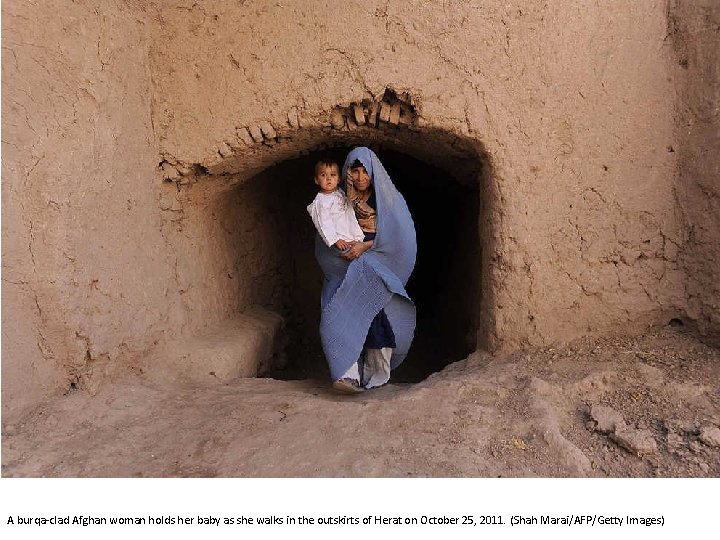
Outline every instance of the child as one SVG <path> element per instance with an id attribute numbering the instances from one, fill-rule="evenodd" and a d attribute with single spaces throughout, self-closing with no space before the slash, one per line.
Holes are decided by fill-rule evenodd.
<path id="1" fill-rule="evenodd" d="M 319 186 L 319 191 L 313 201 L 307 208 L 319 235 L 328 247 L 336 247 L 340 252 L 344 252 L 351 248 L 353 243 L 364 239 L 364 234 L 357 221 L 353 207 L 349 204 L 342 190 L 338 188 L 339 178 L 339 167 L 337 163 L 321 159 L 315 166 L 314 182 Z"/>
<path id="2" fill-rule="evenodd" d="M 339 167 L 337 163 L 326 160 L 321 160 L 315 166 L 315 183 L 319 186 L 319 191 L 312 203 L 307 208 L 320 237 L 327 246 L 339 250 L 338 257 L 349 251 L 357 242 L 363 241 L 365 234 L 358 224 L 353 207 L 347 200 L 343 191 L 338 188 L 339 178 Z M 342 392 L 349 393 L 356 393 L 364 391 L 360 385 L 360 375 L 357 361 L 345 375 L 333 383 L 333 387 Z"/>

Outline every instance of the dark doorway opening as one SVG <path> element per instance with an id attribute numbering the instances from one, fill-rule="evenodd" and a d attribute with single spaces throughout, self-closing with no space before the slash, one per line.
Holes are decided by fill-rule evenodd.
<path id="1" fill-rule="evenodd" d="M 406 360 L 393 374 L 392 382 L 418 382 L 453 362 L 464 358 L 475 349 L 480 306 L 481 248 L 478 228 L 480 199 L 478 178 L 456 178 L 444 170 L 397 150 L 374 149 L 408 203 L 417 229 L 418 255 L 415 269 L 407 288 L 417 307 L 418 318 L 414 342 Z M 320 293 L 322 274 L 314 258 L 313 245 L 315 231 L 306 209 L 318 190 L 312 180 L 314 165 L 318 159 L 328 157 L 342 165 L 351 146 L 339 146 L 310 152 L 304 156 L 282 162 L 264 171 L 248 182 L 257 182 L 274 192 L 282 224 L 283 268 L 280 274 L 282 293 L 282 309 L 286 324 L 286 364 L 282 370 L 274 370 L 266 375 L 276 378 L 289 379 L 329 376 L 318 334 Z"/>

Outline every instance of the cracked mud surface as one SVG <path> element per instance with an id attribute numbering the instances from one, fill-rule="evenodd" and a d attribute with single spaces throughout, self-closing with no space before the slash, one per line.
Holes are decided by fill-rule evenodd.
<path id="1" fill-rule="evenodd" d="M 269 171 L 333 146 L 376 145 L 442 169 L 461 184 L 476 185 L 478 260 L 463 260 L 469 274 L 480 276 L 477 327 L 482 348 L 510 351 L 621 331 L 634 331 L 678 317 L 711 334 L 719 327 L 720 210 L 717 96 L 719 11 L 715 0 L 622 3 L 610 9 L 598 2 L 570 10 L 564 2 L 490 1 L 481 3 L 354 1 L 328 11 L 326 1 L 272 2 L 79 0 L 56 6 L 29 2 L 3 2 L 3 205 L 3 418 L 14 424 L 39 403 L 61 393 L 72 382 L 92 392 L 106 386 L 159 346 L 202 333 L 239 313 L 259 306 L 281 312 L 291 300 L 279 291 L 305 284 L 280 270 L 292 267 L 277 243 L 284 227 L 297 229 L 295 221 L 268 220 L 273 198 L 249 184 L 275 185 Z M 311 200 L 287 198 L 301 208 Z M 468 238 L 454 235 L 459 249 Z M 540 415 L 544 404 L 528 403 Z"/>
<path id="2" fill-rule="evenodd" d="M 8 477 L 216 477 L 407 477 L 585 476 L 590 477 L 720 477 L 720 451 L 711 435 L 720 425 L 720 350 L 704 345 L 683 329 L 667 327 L 639 337 L 576 341 L 565 347 L 534 349 L 510 355 L 475 354 L 416 385 L 393 384 L 359 396 L 336 395 L 325 380 L 281 381 L 270 379 L 239 379 L 223 386 L 161 386 L 141 378 L 129 378 L 102 388 L 94 398 L 76 391 L 41 407 L 15 424 L 3 426 L 2 475 Z M 592 405 L 604 405 L 622 416 L 628 430 L 649 433 L 658 450 L 644 455 L 623 448 L 596 427 L 589 414 Z"/>

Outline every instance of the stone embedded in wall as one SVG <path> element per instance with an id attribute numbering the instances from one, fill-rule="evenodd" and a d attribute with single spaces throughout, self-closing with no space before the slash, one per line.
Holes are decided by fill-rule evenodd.
<path id="1" fill-rule="evenodd" d="M 177 171 L 178 172 L 180 176 L 186 176 L 192 173 L 193 169 L 189 166 L 188 165 L 183 163 L 179 163 L 176 167 Z"/>
<path id="2" fill-rule="evenodd" d="M 379 100 L 354 103 L 347 107 L 338 107 L 331 112 L 330 125 L 337 130 L 346 129 L 352 131 L 364 125 L 375 127 L 387 125 L 394 126 L 404 126 L 408 127 L 416 124 L 419 119 L 411 98 L 408 94 L 397 95 L 392 91 L 388 89 Z"/>
<path id="3" fill-rule="evenodd" d="M 222 143 L 218 148 L 218 152 L 222 158 L 232 156 L 233 152 L 230 146 L 226 143 Z"/>
<path id="4" fill-rule="evenodd" d="M 262 121 L 255 125 L 236 128 L 236 139 L 243 145 L 238 145 L 226 142 L 221 144 L 218 151 L 222 157 L 228 157 L 235 152 L 231 152 L 226 155 L 225 148 L 227 146 L 232 150 L 240 150 L 246 146 L 250 147 L 260 143 L 273 146 L 281 137 L 272 124 L 268 121 Z M 295 127 L 299 127 L 299 121 L 297 109 L 292 109 L 288 114 L 288 121 L 291 126 Z"/>
<path id="5" fill-rule="evenodd" d="M 251 126 L 247 128 L 252 138 L 255 143 L 261 143 L 263 140 L 263 135 L 260 126 L 256 125 L 255 126 Z"/>
<path id="6" fill-rule="evenodd" d="M 207 170 L 202 164 L 189 164 L 181 161 L 177 163 L 172 157 L 168 157 L 168 159 L 161 162 L 158 168 L 163 181 L 177 184 L 178 186 L 193 183 L 197 181 L 198 176 L 207 174 Z M 229 146 L 225 146 L 217 151 L 222 157 L 224 153 L 231 156 L 232 152 Z"/>
<path id="7" fill-rule="evenodd" d="M 345 124 L 345 117 L 341 110 L 336 109 L 331 113 L 331 117 L 330 121 L 332 126 L 337 129 L 342 129 Z"/>
<path id="8" fill-rule="evenodd" d="M 400 106 L 400 110 L 399 123 L 403 125 L 408 125 L 412 123 L 414 115 L 414 112 L 411 106 L 408 105 L 401 102 Z"/>
<path id="9" fill-rule="evenodd" d="M 390 118 L 390 112 L 391 106 L 387 103 L 383 101 L 382 103 L 381 101 L 380 107 L 379 118 L 380 122 L 389 122 Z"/>
<path id="10" fill-rule="evenodd" d="M 291 127 L 296 129 L 299 128 L 299 117 L 297 108 L 293 107 L 287 114 L 288 118 L 288 122 Z"/>
<path id="11" fill-rule="evenodd" d="M 266 121 L 260 122 L 260 128 L 266 142 L 277 139 L 277 134 L 275 130 L 271 124 Z"/>
<path id="12" fill-rule="evenodd" d="M 359 126 L 363 125 L 367 122 L 365 118 L 366 110 L 361 105 L 356 104 L 353 107 L 355 121 Z"/>
<path id="13" fill-rule="evenodd" d="M 161 174 L 164 180 L 169 181 L 173 181 L 177 179 L 180 174 L 176 166 L 172 165 L 167 161 L 162 161 L 160 164 L 160 168 Z"/>
<path id="14" fill-rule="evenodd" d="M 389 118 L 389 122 L 392 124 L 398 124 L 399 122 L 400 116 L 400 112 L 401 108 L 399 103 L 396 103 L 391 106 Z"/>
<path id="15" fill-rule="evenodd" d="M 166 182 L 171 182 L 182 185 L 194 183 L 199 175 L 207 174 L 207 170 L 202 164 L 191 164 L 177 160 L 171 156 L 166 156 L 159 164 L 158 168 L 161 178 Z M 232 154 L 230 147 L 226 145 L 217 151 L 222 156 L 223 154 L 228 155 Z"/>
<path id="16" fill-rule="evenodd" d="M 237 138 L 247 146 L 253 145 L 255 141 L 253 139 L 247 127 L 236 128 Z"/>
<path id="17" fill-rule="evenodd" d="M 368 124 L 374 127 L 377 126 L 377 117 L 379 110 L 379 104 L 376 102 L 374 102 L 369 105 L 368 114 Z"/>
<path id="18" fill-rule="evenodd" d="M 161 165 L 160 174 L 164 181 L 175 182 L 178 186 L 197 182 L 202 174 L 224 174 L 239 162 L 247 163 L 249 155 L 258 160 L 271 149 L 276 157 L 280 156 L 284 159 L 303 154 L 302 145 L 297 142 L 305 136 L 296 132 L 301 129 L 312 128 L 323 130 L 329 128 L 349 134 L 366 127 L 381 128 L 405 128 L 416 132 L 419 127 L 421 119 L 416 110 L 413 97 L 406 93 L 398 94 L 391 89 L 387 89 L 373 100 L 368 99 L 331 109 L 329 121 L 325 115 L 310 117 L 301 116 L 301 110 L 296 106 L 291 107 L 286 114 L 287 122 L 273 123 L 268 120 L 256 120 L 248 125 L 235 127 L 235 132 L 228 138 L 217 143 L 215 156 L 202 163 L 182 163 L 173 156 L 164 156 L 165 160 Z"/>

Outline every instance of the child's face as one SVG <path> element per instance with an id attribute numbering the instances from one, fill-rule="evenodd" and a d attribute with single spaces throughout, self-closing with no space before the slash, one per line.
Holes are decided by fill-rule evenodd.
<path id="1" fill-rule="evenodd" d="M 334 166 L 326 166 L 320 169 L 320 170 L 315 177 L 315 182 L 323 193 L 331 193 L 337 189 L 339 178 L 339 172 L 338 167 L 333 165 Z"/>
<path id="2" fill-rule="evenodd" d="M 360 191 L 364 191 L 367 190 L 371 183 L 370 177 L 364 167 L 360 166 L 360 167 L 350 169 L 350 174 L 352 182 L 355 188 Z"/>

